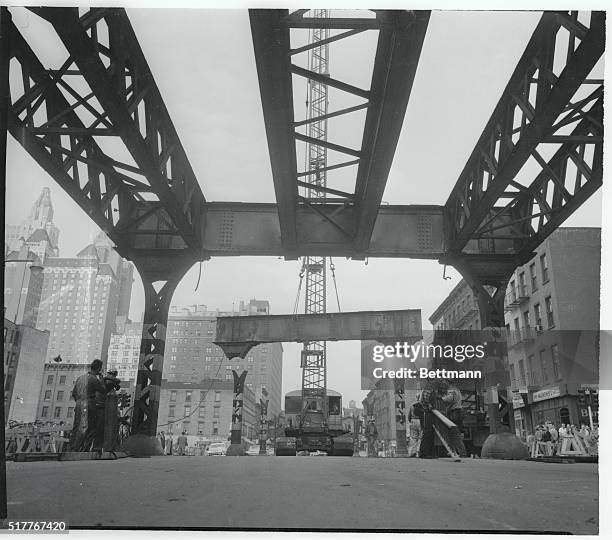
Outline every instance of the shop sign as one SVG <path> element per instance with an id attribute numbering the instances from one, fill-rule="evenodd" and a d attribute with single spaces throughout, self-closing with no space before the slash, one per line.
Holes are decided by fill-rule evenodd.
<path id="1" fill-rule="evenodd" d="M 522 420 L 522 416 L 521 411 L 514 411 L 514 418 L 517 422 L 518 421 Z"/>
<path id="2" fill-rule="evenodd" d="M 556 386 L 538 391 L 533 393 L 533 402 L 537 402 L 561 396 L 561 392 L 560 387 Z"/>
<path id="3" fill-rule="evenodd" d="M 522 397 L 520 393 L 514 392 L 512 394 L 512 405 L 514 409 L 517 409 L 523 407 L 525 405 Z"/>

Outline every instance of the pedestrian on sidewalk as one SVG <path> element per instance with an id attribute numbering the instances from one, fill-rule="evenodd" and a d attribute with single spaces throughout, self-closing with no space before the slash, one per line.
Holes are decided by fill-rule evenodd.
<path id="1" fill-rule="evenodd" d="M 409 457 L 419 457 L 419 448 L 422 436 L 422 429 L 421 424 L 423 416 L 423 410 L 421 404 L 418 402 L 412 405 L 408 411 L 409 433 L 409 440 L 408 453 Z"/>
<path id="2" fill-rule="evenodd" d="M 434 416 L 432 412 L 434 408 L 439 409 L 441 404 L 441 397 L 446 394 L 448 388 L 448 384 L 445 380 L 437 379 L 432 379 L 427 381 L 421 393 L 420 402 L 423 408 L 422 437 L 419 449 L 419 458 L 426 459 L 434 458 L 434 447 L 435 433 L 433 429 Z"/>
<path id="3" fill-rule="evenodd" d="M 184 430 L 181 435 L 178 437 L 177 441 L 177 445 L 178 455 L 182 455 L 181 456 L 185 455 L 185 450 L 188 444 L 188 440 L 186 436 L 186 432 Z"/>
<path id="4" fill-rule="evenodd" d="M 159 435 L 159 438 L 161 445 L 163 455 L 165 452 L 166 444 L 165 435 L 164 431 L 161 431 Z"/>

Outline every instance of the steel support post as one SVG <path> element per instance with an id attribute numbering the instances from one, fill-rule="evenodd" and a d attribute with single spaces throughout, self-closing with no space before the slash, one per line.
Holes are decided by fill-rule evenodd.
<path id="1" fill-rule="evenodd" d="M 230 445 L 226 453 L 227 456 L 244 456 L 245 452 L 242 443 L 243 411 L 243 406 L 244 386 L 247 374 L 246 370 L 239 376 L 235 370 L 232 370 L 234 383 L 234 393 Z"/>
<path id="2" fill-rule="evenodd" d="M 134 405 L 131 422 L 131 434 L 124 444 L 123 449 L 135 455 L 162 455 L 163 451 L 160 443 L 156 436 L 163 367 L 168 316 L 172 296 L 176 287 L 186 272 L 196 260 L 191 253 L 179 254 L 168 252 L 165 254 L 135 257 L 133 261 L 142 279 L 145 293 L 145 305 L 138 372 L 134 397 L 133 401 Z"/>
<path id="3" fill-rule="evenodd" d="M 507 339 L 504 321 L 504 299 L 507 285 L 516 265 L 508 262 L 506 270 L 492 277 L 477 271 L 464 261 L 454 261 L 454 265 L 472 288 L 479 307 L 482 330 L 488 331 L 487 343 L 494 342 L 496 351 L 487 357 L 487 364 L 484 376 L 485 387 L 489 398 L 487 410 L 489 418 L 490 434 L 483 445 L 481 457 L 508 459 L 524 459 L 527 455 L 526 449 L 512 430 L 512 416 L 508 406 L 507 388 L 510 384 L 507 351 Z M 505 403 L 504 409 L 508 410 L 509 424 L 501 423 L 504 412 L 500 410 L 500 403 Z"/>
<path id="4" fill-rule="evenodd" d="M 267 436 L 267 411 L 269 400 L 260 399 L 260 420 L 259 449 L 259 455 L 267 455 L 267 448 L 266 444 Z"/>
<path id="5" fill-rule="evenodd" d="M 404 379 L 394 379 L 395 410 L 396 434 L 396 457 L 408 457 L 408 454 L 406 438 L 407 430 L 406 432 L 405 396 Z"/>
<path id="6" fill-rule="evenodd" d="M 9 31 L 11 20 L 11 15 L 6 7 L 0 7 L 0 180 L 2 185 L 6 186 L 6 156 L 8 113 L 10 99 L 9 94 Z M 5 454 L 5 437 L 4 426 L 7 420 L 4 399 L 0 405 L 0 411 L 3 421 L 3 426 L 0 436 L 0 519 L 5 519 L 7 515 L 6 465 Z M 4 381 L 4 361 L 0 365 L 0 380 Z"/>

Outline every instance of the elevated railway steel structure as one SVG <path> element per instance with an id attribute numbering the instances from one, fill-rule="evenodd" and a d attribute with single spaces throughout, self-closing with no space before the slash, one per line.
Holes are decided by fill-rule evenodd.
<path id="1" fill-rule="evenodd" d="M 119 254 L 135 263 L 145 287 L 145 313 L 132 429 L 154 448 L 168 311 L 173 291 L 185 272 L 196 262 L 219 256 L 274 255 L 293 259 L 303 256 L 392 257 L 436 259 L 459 270 L 477 293 L 484 327 L 503 324 L 503 298 L 507 280 L 516 266 L 530 259 L 533 249 L 602 185 L 603 80 L 588 78 L 604 51 L 605 13 L 592 11 L 585 20 L 573 12 L 545 12 L 444 206 L 381 206 L 382 196 L 397 144 L 429 19 L 429 11 L 375 11 L 374 17 L 313 19 L 306 10 L 250 10 L 250 20 L 276 199 L 275 205 L 206 201 L 124 9 L 30 8 L 31 12 L 49 22 L 68 53 L 58 70 L 45 67 L 11 19 L 10 10 L 3 6 L 0 10 L 0 92 L 2 125 L 113 241 Z M 359 109 L 367 110 L 360 149 L 350 148 L 331 141 L 311 140 L 298 129 L 309 121 L 294 119 L 292 74 L 317 81 L 323 76 L 293 64 L 291 58 L 305 47 L 291 47 L 290 29 L 323 27 L 344 30 L 327 38 L 334 42 L 361 32 L 379 33 L 370 87 L 365 89 L 325 76 L 326 85 L 363 99 L 363 104 L 325 114 L 329 120 Z M 297 171 L 295 141 L 306 141 L 350 156 L 347 161 L 330 167 L 357 166 L 354 192 L 337 189 L 329 182 L 316 188 L 329 196 L 323 204 L 297 195 L 307 171 Z M 109 137 L 131 161 L 106 151 L 95 138 Z M 516 176 L 529 159 L 540 171 L 519 182 Z M 542 145 L 553 145 L 552 157 L 542 150 Z"/>

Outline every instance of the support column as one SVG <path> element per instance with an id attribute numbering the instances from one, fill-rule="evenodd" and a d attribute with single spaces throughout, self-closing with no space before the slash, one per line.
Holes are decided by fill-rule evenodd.
<path id="1" fill-rule="evenodd" d="M 230 445 L 226 452 L 226 456 L 244 456 L 245 452 L 242 443 L 243 406 L 244 385 L 248 371 L 244 370 L 240 376 L 235 370 L 232 370 L 234 383 L 234 394 L 231 432 Z"/>
<path id="2" fill-rule="evenodd" d="M 487 362 L 484 380 L 486 391 L 485 401 L 488 410 L 490 433 L 482 447 L 481 456 L 485 458 L 510 459 L 523 459 L 528 457 L 527 450 L 512 430 L 511 408 L 508 402 L 507 389 L 510 384 L 507 351 L 507 340 L 504 316 L 504 299 L 508 282 L 518 263 L 506 262 L 501 270 L 499 265 L 493 273 L 486 266 L 476 267 L 465 261 L 456 260 L 451 262 L 463 276 L 473 290 L 478 303 L 482 330 L 488 331 L 487 342 L 488 346 Z"/>
<path id="3" fill-rule="evenodd" d="M 259 455 L 267 455 L 266 441 L 267 439 L 267 412 L 269 400 L 260 399 L 260 417 L 259 421 L 260 425 L 259 436 Z"/>
<path id="4" fill-rule="evenodd" d="M 145 293 L 145 306 L 138 372 L 134 397 L 134 405 L 131 422 L 131 435 L 125 442 L 122 449 L 134 455 L 146 456 L 163 454 L 160 441 L 156 437 L 157 431 L 158 415 L 164 359 L 165 345 L 168 315 L 172 296 L 176 287 L 186 272 L 197 261 L 190 251 L 184 254 L 163 254 L 134 258 L 133 261 L 142 279 Z"/>
<path id="5" fill-rule="evenodd" d="M 406 439 L 406 425 L 405 402 L 405 397 L 404 378 L 400 379 L 394 379 L 395 412 L 396 434 L 396 457 L 408 457 L 408 453 Z"/>
<path id="6" fill-rule="evenodd" d="M 11 15 L 6 7 L 0 7 L 0 180 L 2 185 L 6 185 L 6 156 L 9 100 L 9 30 L 11 23 Z M 0 519 L 7 518 L 6 464 L 5 459 L 5 438 L 4 427 L 8 418 L 8 411 L 4 411 L 4 398 L 0 406 L 0 412 L 3 422 L 0 437 Z M 4 381 L 4 361 L 0 366 L 0 380 Z"/>

